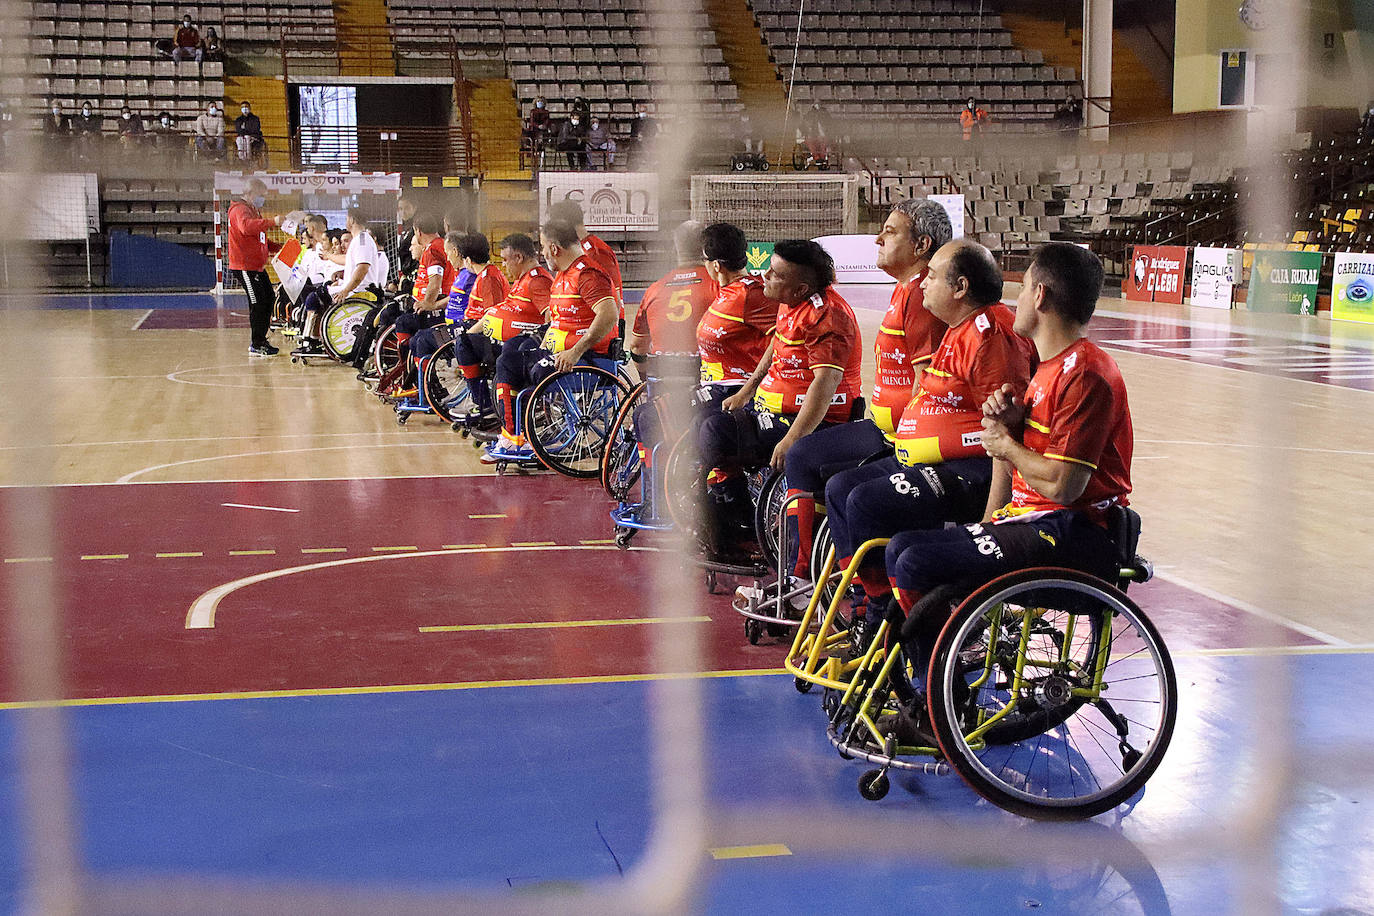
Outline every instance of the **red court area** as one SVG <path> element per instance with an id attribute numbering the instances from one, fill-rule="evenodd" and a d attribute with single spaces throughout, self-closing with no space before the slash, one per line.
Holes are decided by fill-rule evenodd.
<path id="1" fill-rule="evenodd" d="M 694 592 L 692 621 L 663 623 L 653 600 L 655 568 L 662 554 L 614 549 L 605 495 L 593 484 L 540 476 L 126 485 L 0 490 L 0 505 L 8 519 L 22 518 L 48 500 L 53 516 L 54 540 L 43 542 L 37 525 L 4 545 L 3 583 L 8 596 L 21 576 L 53 576 L 65 642 L 67 698 L 97 698 L 633 675 L 653 672 L 652 641 L 693 626 L 703 635 L 706 672 L 779 668 L 784 650 L 778 642 L 749 646 L 727 596 Z M 1258 642 L 1243 612 L 1165 581 L 1132 589 L 1175 650 L 1312 643 L 1311 638 L 1277 627 Z M 212 627 L 203 613 L 206 593 L 251 576 L 319 564 L 230 590 L 214 606 Z M 451 629 L 514 623 L 576 625 L 514 629 Z M 2 701 L 25 700 L 6 682 Z M 187 620 L 199 598 L 202 616 Z M 6 615 L 0 641 L 10 642 Z M 603 620 L 636 620 L 608 627 Z"/>

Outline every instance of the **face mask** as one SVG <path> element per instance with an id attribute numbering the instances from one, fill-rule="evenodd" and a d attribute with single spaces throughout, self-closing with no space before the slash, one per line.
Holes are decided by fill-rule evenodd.
<path id="1" fill-rule="evenodd" d="M 252 202 L 255 208 L 261 208 L 265 204 L 266 200 L 265 195 L 257 195 L 252 198 Z"/>
<path id="2" fill-rule="evenodd" d="M 90 116 L 92 110 L 88 108 L 83 108 L 82 112 L 83 116 Z"/>
<path id="3" fill-rule="evenodd" d="M 642 119 L 646 117 L 646 112 L 640 111 L 642 112 L 638 112 L 638 118 Z"/>
<path id="4" fill-rule="evenodd" d="M 60 108 L 56 107 L 52 108 L 52 114 L 55 115 L 60 115 Z"/>
<path id="5" fill-rule="evenodd" d="M 538 101 L 535 103 L 535 107 L 541 109 L 545 107 L 545 103 L 542 101 Z"/>
<path id="6" fill-rule="evenodd" d="M 243 115 L 247 115 L 251 112 L 249 108 L 245 106 L 245 107 L 241 108 L 241 112 Z"/>
<path id="7" fill-rule="evenodd" d="M 580 123 L 579 119 L 573 118 L 575 119 L 571 119 L 571 124 L 575 127 L 580 125 Z"/>
<path id="8" fill-rule="evenodd" d="M 130 120 L 131 118 L 131 114 L 126 112 L 127 113 L 123 113 L 122 118 L 125 120 Z"/>
<path id="9" fill-rule="evenodd" d="M 163 126 L 170 126 L 170 119 L 166 118 L 162 118 L 161 122 Z"/>

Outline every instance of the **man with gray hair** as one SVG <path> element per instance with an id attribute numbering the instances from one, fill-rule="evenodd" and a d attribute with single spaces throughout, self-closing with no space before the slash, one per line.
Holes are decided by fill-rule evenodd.
<path id="1" fill-rule="evenodd" d="M 261 179 L 251 178 L 247 182 L 241 196 L 231 205 L 228 213 L 227 254 L 228 270 L 234 274 L 245 291 L 249 304 L 250 344 L 249 355 L 255 357 L 274 356 L 278 351 L 267 339 L 274 293 L 266 268 L 269 257 L 282 246 L 269 238 L 266 233 L 281 226 L 283 219 L 280 215 L 265 219 L 259 211 L 266 201 L 267 187 Z"/>
<path id="2" fill-rule="evenodd" d="M 790 573 L 799 579 L 807 579 L 816 514 L 825 510 L 816 497 L 824 492 L 826 479 L 889 447 L 887 437 L 893 433 L 916 388 L 920 373 L 938 347 L 947 326 L 924 309 L 921 285 L 935 251 L 952 239 L 951 223 L 942 205 L 925 199 L 907 199 L 892 208 L 877 238 L 877 266 L 898 281 L 875 340 L 876 372 L 870 407 L 870 418 L 817 431 L 799 441 L 787 456 L 785 468 L 790 506 L 788 512 Z"/>

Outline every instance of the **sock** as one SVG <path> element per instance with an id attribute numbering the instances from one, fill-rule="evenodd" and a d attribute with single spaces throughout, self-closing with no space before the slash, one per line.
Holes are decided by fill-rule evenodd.
<path id="1" fill-rule="evenodd" d="M 800 578 L 809 578 L 809 570 L 810 556 L 813 543 L 816 508 L 815 500 L 805 491 L 797 489 L 787 489 L 786 498 L 791 501 L 794 497 L 801 497 L 790 503 L 787 512 L 789 524 L 795 525 L 795 536 L 792 540 L 791 548 L 797 550 L 793 566 L 794 575 Z"/>

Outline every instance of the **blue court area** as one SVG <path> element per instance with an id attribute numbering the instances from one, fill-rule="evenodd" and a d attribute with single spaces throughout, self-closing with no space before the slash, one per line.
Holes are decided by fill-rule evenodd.
<path id="1" fill-rule="evenodd" d="M 894 790 L 879 803 L 862 801 L 854 788 L 865 765 L 840 759 L 826 741 L 817 695 L 798 695 L 787 676 L 704 677 L 708 807 L 735 825 L 757 816 L 757 835 L 720 837 L 722 843 L 785 846 L 748 858 L 713 858 L 717 840 L 708 827 L 699 908 L 715 912 L 897 912 L 1208 913 L 1235 911 L 1250 881 L 1220 844 L 1263 795 L 1261 757 L 1291 749 L 1297 766 L 1272 848 L 1275 881 L 1286 911 L 1356 913 L 1374 908 L 1373 823 L 1374 790 L 1350 755 L 1365 741 L 1365 726 L 1345 709 L 1374 668 L 1374 654 L 1355 653 L 1177 657 L 1181 706 L 1174 742 L 1161 768 L 1132 805 L 1084 823 L 1046 827 L 992 809 L 954 776 L 893 774 Z M 632 682 L 70 707 L 69 711 L 81 851 L 88 869 L 100 877 L 171 875 L 514 894 L 616 878 L 643 857 L 654 817 L 648 712 L 653 684 Z M 9 709 L 0 720 L 0 901 L 12 911 L 20 881 L 15 729 L 26 711 Z M 997 840 L 944 857 L 902 851 L 891 840 L 971 816 Z M 1293 738 L 1283 740 L 1285 710 L 1251 705 L 1256 677 L 1291 681 Z M 1035 861 L 1042 839 L 1058 837 L 1098 851 L 1093 861 Z M 1214 860 L 1170 852 L 1169 838 L 1200 833 L 1218 838 Z M 812 822 L 806 832 L 769 824 L 779 811 Z M 870 842 L 845 817 L 885 832 Z"/>
<path id="2" fill-rule="evenodd" d="M 210 293 L 179 292 L 45 293 L 17 293 L 0 296 L 0 309 L 89 310 L 206 310 L 241 304 L 243 294 L 237 290 L 229 290 L 222 298 Z"/>

